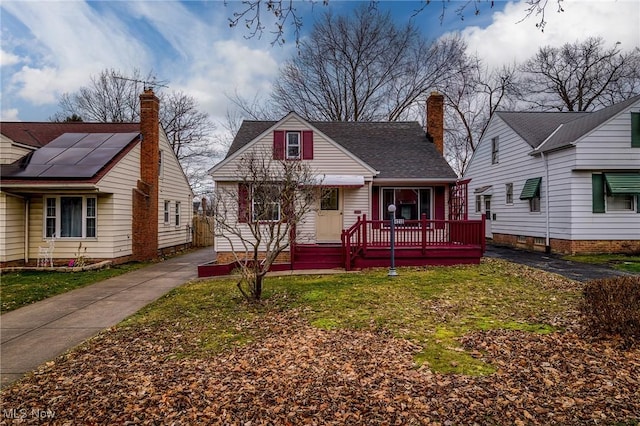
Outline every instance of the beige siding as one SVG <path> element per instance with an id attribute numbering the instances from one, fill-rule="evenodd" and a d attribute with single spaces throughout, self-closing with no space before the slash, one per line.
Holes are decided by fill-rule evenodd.
<path id="1" fill-rule="evenodd" d="M 132 192 L 140 178 L 139 164 L 140 160 L 140 144 L 138 143 L 122 160 L 105 175 L 98 184 L 101 193 L 98 202 L 98 240 L 101 247 L 99 251 L 103 253 L 105 257 L 119 257 L 132 255 Z"/>
<path id="2" fill-rule="evenodd" d="M 13 162 L 21 158 L 25 155 L 32 151 L 32 150 L 18 146 L 12 143 L 12 140 L 3 135 L 0 134 L 0 164 L 8 164 Z"/>
<path id="3" fill-rule="evenodd" d="M 364 164 L 318 132 L 314 131 L 314 151 L 312 160 L 305 160 L 321 180 L 322 175 L 342 175 L 363 176 L 366 182 L 364 187 L 354 189 L 348 188 L 343 190 L 343 227 L 349 227 L 357 220 L 357 216 L 365 213 L 370 215 L 370 183 L 373 178 L 373 172 Z M 237 184 L 223 182 L 227 180 L 232 180 L 238 176 L 237 161 L 242 157 L 242 153 L 254 150 L 260 153 L 264 152 L 271 156 L 273 145 L 273 130 L 297 131 L 308 130 L 313 130 L 307 123 L 294 116 L 289 116 L 279 124 L 277 128 L 271 130 L 244 151 L 240 151 L 237 157 L 218 167 L 212 175 L 217 187 L 237 190 Z M 299 225 L 297 229 L 297 237 L 299 243 L 315 243 L 316 213 L 315 209 Z M 216 238 L 216 251 L 231 251 L 231 245 L 222 238 Z M 233 216 L 237 215 L 237 201 L 233 201 L 234 205 Z M 237 240 L 234 245 L 239 246 Z"/>
<path id="4" fill-rule="evenodd" d="M 5 262 L 24 259 L 25 215 L 25 200 L 21 198 L 16 197 L 0 192 L 0 262 Z"/>
<path id="5" fill-rule="evenodd" d="M 323 137 L 318 132 L 314 132 L 314 156 L 313 160 L 305 160 L 316 173 L 321 174 L 351 175 L 364 176 L 366 180 L 371 180 L 373 176 L 372 172 L 360 162 L 352 157 L 338 146 Z M 294 131 L 311 130 L 308 124 L 299 120 L 295 117 L 290 117 L 281 123 L 275 130 L 287 130 Z M 273 132 L 269 131 L 267 134 L 248 149 L 271 153 L 273 146 Z M 237 161 L 229 161 L 228 163 L 216 170 L 213 176 L 214 180 L 221 177 L 232 177 L 237 176 Z"/>
<path id="6" fill-rule="evenodd" d="M 159 183 L 158 207 L 159 215 L 158 221 L 159 239 L 159 247 L 161 248 L 179 245 L 191 242 L 191 221 L 193 213 L 192 192 L 188 182 L 176 157 L 173 152 L 164 132 L 160 132 L 160 148 L 162 152 L 162 159 L 163 163 Z M 164 223 L 164 201 L 170 201 L 170 219 L 169 223 Z M 176 202 L 180 202 L 180 223 L 177 227 L 175 224 L 175 216 Z"/>

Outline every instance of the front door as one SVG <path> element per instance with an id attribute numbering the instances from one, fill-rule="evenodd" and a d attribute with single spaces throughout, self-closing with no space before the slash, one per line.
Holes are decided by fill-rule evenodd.
<path id="1" fill-rule="evenodd" d="M 492 238 L 492 223 L 491 218 L 492 220 L 491 211 L 491 196 L 489 195 L 485 195 L 484 197 L 485 213 L 486 217 L 485 224 L 485 237 L 488 238 Z"/>
<path id="2" fill-rule="evenodd" d="M 333 243 L 341 241 L 341 233 L 343 228 L 342 191 L 338 188 L 323 188 L 320 204 L 320 209 L 318 210 L 316 222 L 316 238 L 318 243 Z"/>

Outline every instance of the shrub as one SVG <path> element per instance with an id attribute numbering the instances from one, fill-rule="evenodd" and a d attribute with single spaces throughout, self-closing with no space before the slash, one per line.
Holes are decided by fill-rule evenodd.
<path id="1" fill-rule="evenodd" d="M 581 306 L 584 324 L 593 335 L 619 335 L 628 342 L 640 340 L 640 276 L 625 276 L 612 278 L 593 280 L 586 283 L 583 292 L 584 297 Z"/>

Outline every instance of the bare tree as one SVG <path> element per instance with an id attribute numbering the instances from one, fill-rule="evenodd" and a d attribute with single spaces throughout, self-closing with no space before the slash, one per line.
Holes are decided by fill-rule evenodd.
<path id="1" fill-rule="evenodd" d="M 248 32 L 246 38 L 261 37 L 266 29 L 264 14 L 272 15 L 274 22 L 271 31 L 273 44 L 281 45 L 285 43 L 285 31 L 288 25 L 292 27 L 296 45 L 300 44 L 300 33 L 303 26 L 303 20 L 295 5 L 294 0 L 244 0 L 240 3 L 225 1 L 225 5 L 231 4 L 235 5 L 240 4 L 240 8 L 236 9 L 228 20 L 230 27 L 243 26 Z M 534 16 L 537 18 L 536 27 L 543 31 L 546 25 L 546 13 L 549 3 L 555 3 L 557 7 L 557 12 L 564 12 L 562 5 L 564 0 L 526 0 L 527 6 L 522 21 Z M 470 11 L 473 16 L 480 15 L 484 5 L 488 5 L 490 9 L 494 7 L 494 0 L 469 0 L 461 2 L 455 2 L 455 14 L 463 21 Z M 409 17 L 414 17 L 424 12 L 432 4 L 440 4 L 440 21 L 443 22 L 447 13 L 452 0 L 423 0 L 422 6 L 415 9 Z M 317 3 L 327 6 L 330 0 L 306 0 L 309 4 L 313 5 Z M 368 8 L 375 9 L 377 5 L 378 0 L 369 0 Z"/>
<path id="2" fill-rule="evenodd" d="M 589 111 L 619 102 L 640 92 L 640 49 L 636 48 L 624 54 L 618 43 L 607 49 L 602 38 L 591 37 L 582 42 L 568 43 L 559 48 L 548 46 L 540 48 L 536 55 L 524 63 L 520 68 L 523 100 L 533 109 L 568 111 Z"/>
<path id="3" fill-rule="evenodd" d="M 505 66 L 498 70 L 491 70 L 482 64 L 478 57 L 470 59 L 470 66 L 450 79 L 441 89 L 445 97 L 446 108 L 445 121 L 447 142 L 445 154 L 449 162 L 458 174 L 462 174 L 490 120 L 498 109 L 512 107 L 517 94 L 517 87 L 514 83 L 517 73 L 516 66 Z"/>
<path id="4" fill-rule="evenodd" d="M 301 42 L 299 54 L 284 64 L 279 77 L 275 83 L 272 98 L 281 114 L 294 110 L 311 120 L 352 121 L 399 120 L 405 118 L 407 113 L 418 100 L 426 97 L 428 92 L 465 66 L 465 43 L 458 37 L 451 37 L 428 43 L 413 25 L 397 26 L 388 14 L 380 14 L 377 10 L 361 6 L 350 16 L 336 16 L 327 12 L 315 25 L 308 39 Z"/>
<path id="5" fill-rule="evenodd" d="M 144 77 L 138 69 L 133 70 L 124 77 L 122 72 L 112 69 L 105 69 L 99 75 L 91 76 L 89 85 L 80 88 L 77 92 L 64 94 L 59 103 L 60 110 L 50 120 L 55 121 L 65 121 L 71 117 L 88 122 L 135 122 L 139 120 L 139 97 L 145 83 L 155 83 L 155 78 L 151 72 Z M 158 89 L 157 95 L 161 101 L 160 121 L 172 147 L 191 181 L 202 176 L 209 165 L 210 159 L 221 155 L 218 145 L 211 139 L 211 135 L 216 128 L 206 112 L 199 111 L 196 99 L 182 92 L 165 93 Z"/>
<path id="6" fill-rule="evenodd" d="M 217 238 L 222 238 L 227 241 L 239 266 L 240 276 L 237 286 L 244 297 L 249 300 L 257 301 L 261 299 L 264 278 L 278 256 L 290 246 L 292 236 L 307 214 L 315 209 L 319 195 L 317 178 L 308 163 L 303 162 L 274 160 L 270 150 L 260 151 L 254 150 L 248 152 L 239 160 L 233 184 L 219 184 L 213 198 L 213 208 L 216 225 L 215 233 Z"/>

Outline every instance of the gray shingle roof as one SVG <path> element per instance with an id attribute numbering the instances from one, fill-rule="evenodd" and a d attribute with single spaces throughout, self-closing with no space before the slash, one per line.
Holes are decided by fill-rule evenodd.
<path id="1" fill-rule="evenodd" d="M 310 124 L 379 172 L 378 178 L 393 179 L 435 179 L 454 180 L 458 177 L 443 157 L 427 137 L 423 129 L 418 122 L 320 122 L 312 121 Z M 227 154 L 227 158 L 278 122 L 272 121 L 244 121 L 237 134 Z"/>
<path id="2" fill-rule="evenodd" d="M 570 146 L 583 136 L 636 102 L 640 100 L 640 94 L 627 100 L 594 112 L 498 112 L 497 115 L 502 119 L 537 152 L 546 152 Z"/>
<path id="3" fill-rule="evenodd" d="M 561 125 L 574 120 L 590 113 L 584 112 L 497 112 L 497 115 L 502 119 L 521 137 L 533 148 L 536 148 L 556 130 Z"/>
<path id="4" fill-rule="evenodd" d="M 640 101 L 640 94 L 627 100 L 591 113 L 565 124 L 554 134 L 549 139 L 540 149 L 541 153 L 565 147 L 573 143 L 583 136 L 610 119 L 622 111 L 636 102 Z"/>

